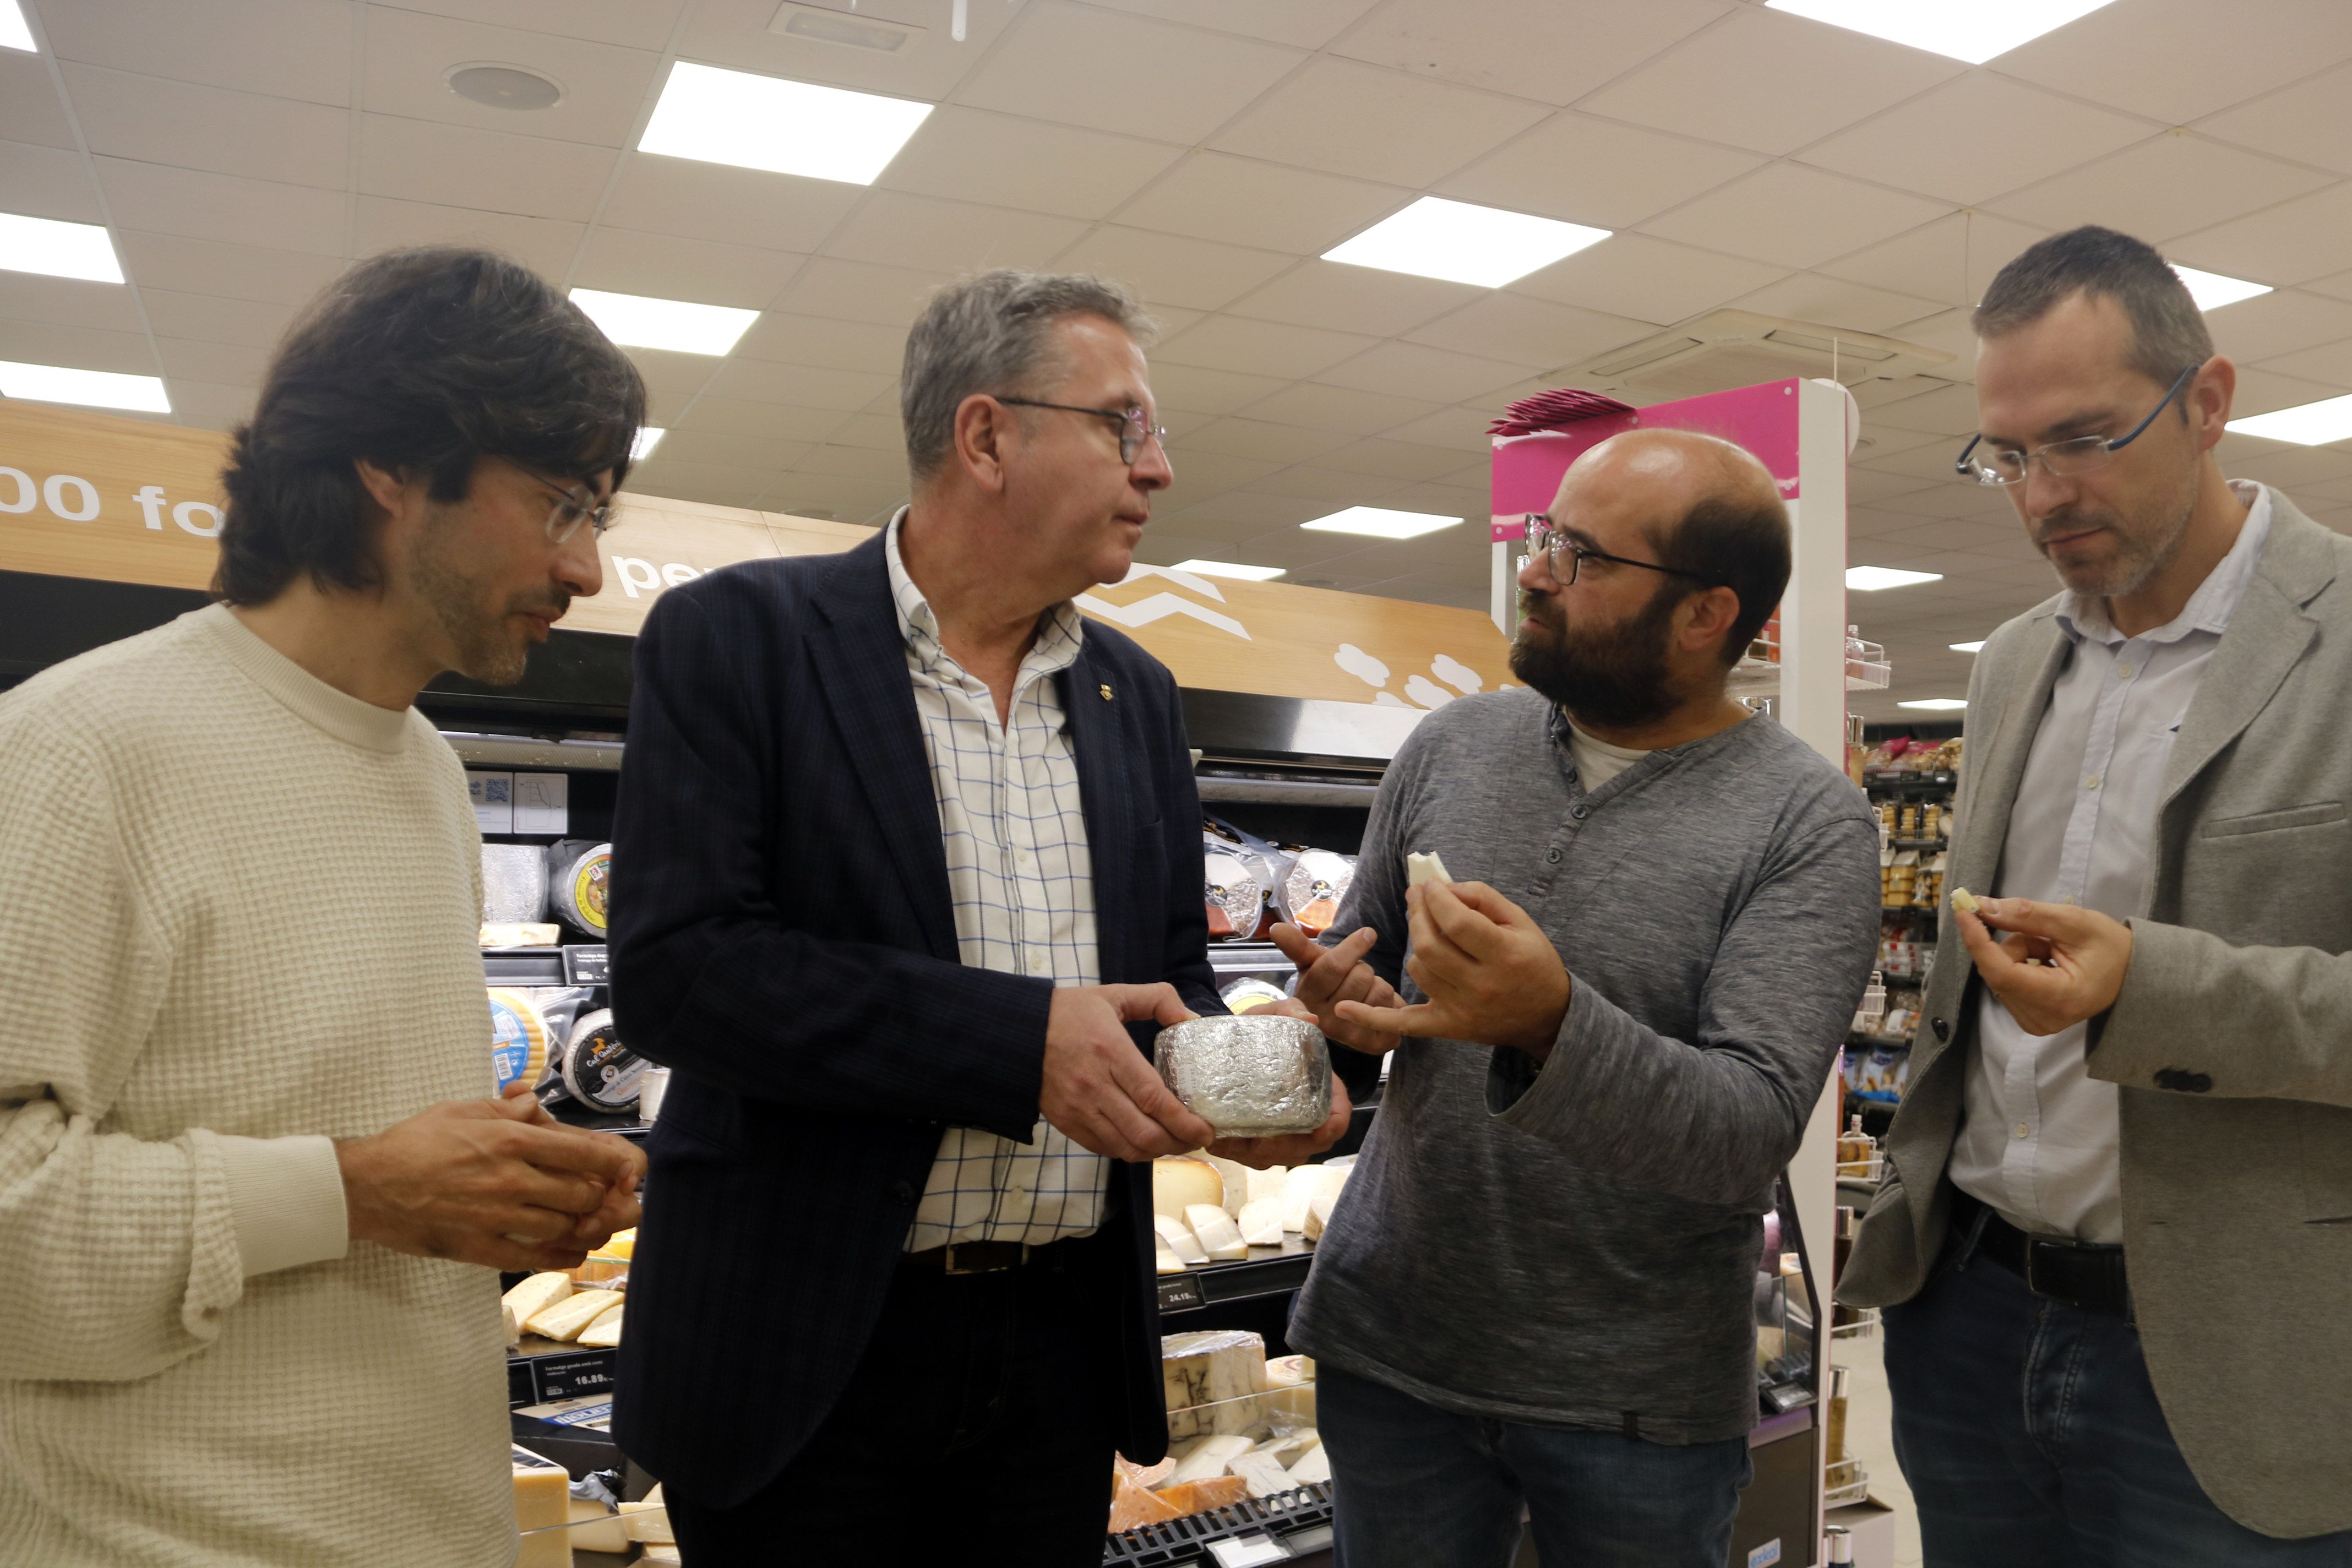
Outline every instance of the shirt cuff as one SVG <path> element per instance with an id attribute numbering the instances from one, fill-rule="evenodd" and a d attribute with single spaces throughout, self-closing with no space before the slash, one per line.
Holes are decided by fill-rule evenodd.
<path id="1" fill-rule="evenodd" d="M 349 1243 L 348 1220 L 342 1181 L 332 1140 L 320 1135 L 263 1139 L 217 1135 L 243 1271 L 247 1279 L 345 1256 Z"/>

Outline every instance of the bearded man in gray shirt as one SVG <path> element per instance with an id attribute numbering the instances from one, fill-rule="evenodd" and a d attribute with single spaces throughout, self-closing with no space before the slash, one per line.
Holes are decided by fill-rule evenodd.
<path id="1" fill-rule="evenodd" d="M 1746 1436 L 1757 1418 L 1752 1294 L 1773 1178 L 1796 1150 L 1876 954 L 1877 836 L 1864 797 L 1829 762 L 1726 695 L 1726 674 L 1779 601 L 1790 567 L 1787 516 L 1770 475 L 1740 447 L 1689 432 L 1632 431 L 1580 458 L 1533 529 L 1511 667 L 1528 688 L 1458 700 L 1422 721 L 1382 782 L 1335 946 L 1275 928 L 1301 973 L 1298 994 L 1366 1079 L 1379 1053 L 1396 1053 L 1381 1115 L 1321 1245 L 1289 1335 L 1320 1363 L 1320 1426 L 1334 1468 L 1343 1568 L 1500 1568 L 1513 1558 L 1524 1506 L 1547 1563 L 1721 1568 L 1748 1467 Z M 1406 854 L 1436 851 L 1453 878 L 1408 888 Z"/>

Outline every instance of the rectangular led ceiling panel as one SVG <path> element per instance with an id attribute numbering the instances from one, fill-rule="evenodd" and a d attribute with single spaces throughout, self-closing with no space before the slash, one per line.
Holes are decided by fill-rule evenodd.
<path id="1" fill-rule="evenodd" d="M 569 296 L 615 344 L 717 356 L 728 353 L 760 314 L 753 310 L 575 288 Z"/>
<path id="2" fill-rule="evenodd" d="M 1327 260 L 1491 288 L 1502 286 L 1608 237 L 1612 231 L 1426 195 L 1323 255 Z"/>
<path id="3" fill-rule="evenodd" d="M 637 149 L 644 152 L 864 185 L 874 182 L 933 109 L 929 104 L 682 62 L 676 63 Z"/>

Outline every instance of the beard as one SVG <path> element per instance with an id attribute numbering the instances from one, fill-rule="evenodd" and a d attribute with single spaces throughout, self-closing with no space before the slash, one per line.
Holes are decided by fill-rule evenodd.
<path id="1" fill-rule="evenodd" d="M 1509 663 L 1515 676 L 1563 710 L 1584 729 L 1616 730 L 1636 728 L 1663 718 L 1678 704 L 1666 658 L 1667 636 L 1679 597 L 1663 584 L 1639 614 L 1615 626 L 1588 628 L 1570 626 L 1558 599 L 1521 594 L 1521 614 L 1544 629 L 1538 634 L 1522 627 L 1513 639 Z"/>
<path id="2" fill-rule="evenodd" d="M 2182 548 L 2197 506 L 2197 488 L 2193 475 L 2182 487 L 2161 497 L 2155 510 L 2158 521 L 2152 524 L 2128 524 L 2116 512 L 2074 507 L 2043 520 L 2034 527 L 2032 537 L 2036 548 L 2050 561 L 2065 587 L 2086 598 L 2119 598 L 2137 594 L 2175 562 Z M 2044 540 L 2087 527 L 2102 528 L 2113 543 L 2113 553 L 2104 561 L 2066 564 L 2054 558 Z"/>
<path id="3" fill-rule="evenodd" d="M 528 612 L 561 616 L 568 607 L 570 595 L 553 588 L 508 595 L 475 566 L 480 553 L 470 544 L 471 519 L 460 507 L 435 505 L 412 544 L 407 563 L 410 582 L 452 644 L 457 672 L 487 686 L 504 687 L 519 683 L 526 672 L 530 644 L 527 636 L 515 630 L 515 616 Z"/>

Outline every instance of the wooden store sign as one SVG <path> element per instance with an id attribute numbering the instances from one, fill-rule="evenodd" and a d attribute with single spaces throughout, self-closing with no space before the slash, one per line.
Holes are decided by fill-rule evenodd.
<path id="1" fill-rule="evenodd" d="M 1507 644 L 1483 613 L 1289 585 L 1211 579 L 1139 564 L 1126 581 L 1078 597 L 1083 613 L 1120 627 L 1171 668 L 1181 686 L 1428 710 L 1463 693 L 1506 684 Z M 0 400 L 0 569 L 201 590 L 210 583 L 215 560 L 226 438 L 216 433 Z M 623 493 L 614 526 L 604 538 L 604 589 L 573 604 L 565 628 L 633 636 L 663 591 L 736 562 L 843 551 L 871 536 L 873 529 L 823 520 Z"/>

